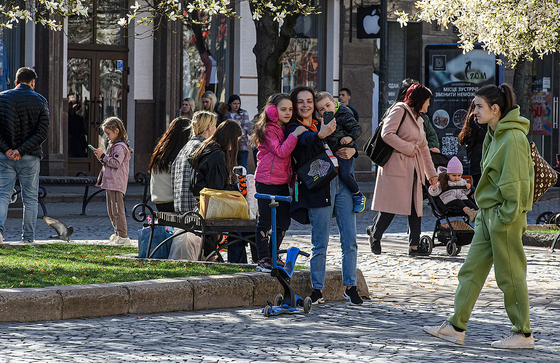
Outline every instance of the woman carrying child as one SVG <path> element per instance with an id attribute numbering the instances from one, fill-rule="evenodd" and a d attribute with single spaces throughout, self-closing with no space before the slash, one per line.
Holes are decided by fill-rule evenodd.
<path id="1" fill-rule="evenodd" d="M 111 243 L 127 246 L 131 244 L 130 240 L 127 234 L 127 225 L 124 204 L 124 195 L 126 192 L 128 181 L 130 156 L 133 151 L 128 144 L 128 137 L 123 122 L 117 117 L 109 117 L 102 123 L 101 127 L 109 140 L 109 143 L 106 154 L 99 148 L 92 150 L 103 166 L 102 170 L 99 176 L 97 186 L 106 190 L 107 211 L 115 232 L 109 239 Z"/>
<path id="2" fill-rule="evenodd" d="M 258 148 L 257 159 L 257 167 L 255 173 L 255 184 L 257 193 L 285 196 L 290 196 L 288 185 L 292 178 L 291 153 L 297 144 L 298 136 L 307 130 L 304 126 L 299 126 L 285 138 L 284 133 L 284 126 L 292 119 L 293 107 L 289 94 L 279 93 L 269 97 L 264 109 L 255 125 L 252 142 Z M 259 212 L 256 230 L 256 241 L 258 256 L 257 271 L 270 272 L 272 268 L 272 254 L 269 233 L 272 221 L 270 204 L 268 200 L 258 199 L 258 206 Z M 290 226 L 289 203 L 281 202 L 277 208 L 277 248 L 279 248 L 286 232 Z M 283 265 L 279 259 L 278 264 Z"/>
<path id="3" fill-rule="evenodd" d="M 474 222 L 478 211 L 476 204 L 466 196 L 470 193 L 471 184 L 464 179 L 462 179 L 463 169 L 462 165 L 459 159 L 453 156 L 448 163 L 446 170 L 439 173 L 437 186 L 430 186 L 428 189 L 429 194 L 433 196 L 438 196 L 447 208 L 462 210 L 469 218 L 471 222 Z"/>
<path id="4" fill-rule="evenodd" d="M 337 156 L 338 164 L 338 176 L 346 185 L 349 190 L 353 195 L 354 213 L 361 213 L 365 208 L 365 197 L 360 190 L 357 182 L 354 177 L 353 172 L 354 158 L 358 156 L 358 151 L 356 141 L 360 136 L 363 130 L 354 118 L 352 111 L 344 105 L 335 101 L 332 95 L 327 92 L 318 92 L 315 96 L 315 107 L 320 116 L 323 117 L 325 112 L 332 112 L 336 121 L 336 130 L 325 139 L 332 152 L 335 153 L 342 148 L 349 147 L 356 149 L 356 152 L 353 158 L 347 159 Z"/>
<path id="5" fill-rule="evenodd" d="M 527 212 L 532 209 L 534 189 L 534 169 L 527 135 L 530 128 L 530 120 L 520 116 L 520 108 L 516 105 L 513 90 L 509 85 L 503 84 L 499 87 L 492 85 L 484 86 L 475 92 L 474 105 L 474 115 L 479 124 L 488 124 L 488 129 L 483 146 L 482 159 L 482 175 L 475 193 L 475 199 L 480 209 L 475 224 L 475 233 L 466 258 L 458 274 L 459 284 L 455 293 L 454 314 L 440 325 L 423 327 L 423 331 L 440 338 L 463 346 L 467 324 L 476 301 L 493 265 L 497 284 L 504 295 L 504 305 L 508 316 L 513 326 L 508 336 L 491 344 L 493 348 L 512 349 L 534 349 L 534 343 L 529 318 L 529 300 L 526 280 L 527 264 L 522 241 L 522 236 L 527 226 Z"/>

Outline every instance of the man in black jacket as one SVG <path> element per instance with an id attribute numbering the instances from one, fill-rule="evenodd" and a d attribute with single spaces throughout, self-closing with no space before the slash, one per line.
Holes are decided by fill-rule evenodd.
<path id="1" fill-rule="evenodd" d="M 50 118 L 47 100 L 42 96 L 34 91 L 37 75 L 32 69 L 24 67 L 19 69 L 16 74 L 15 88 L 4 92 L 0 93 L 0 244 L 4 230 L 4 223 L 7 217 L 8 206 L 16 180 L 19 179 L 23 204 L 24 205 L 22 242 L 27 243 L 33 243 L 38 209 L 38 192 L 40 161 L 43 155 L 41 145 L 47 139 L 50 122 Z"/>

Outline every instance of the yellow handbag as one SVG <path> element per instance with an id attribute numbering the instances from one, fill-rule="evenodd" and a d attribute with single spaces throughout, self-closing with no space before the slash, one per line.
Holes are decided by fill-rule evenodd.
<path id="1" fill-rule="evenodd" d="M 200 191 L 200 214 L 207 219 L 249 219 L 249 210 L 247 201 L 241 193 L 237 191 L 218 190 L 205 188 Z"/>

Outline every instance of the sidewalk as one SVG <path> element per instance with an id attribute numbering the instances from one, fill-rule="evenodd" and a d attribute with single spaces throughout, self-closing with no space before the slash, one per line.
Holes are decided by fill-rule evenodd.
<path id="1" fill-rule="evenodd" d="M 314 306 L 311 313 L 264 318 L 258 307 L 151 314 L 132 314 L 101 318 L 79 319 L 34 323 L 0 323 L 0 362 L 25 361 L 135 361 L 254 362 L 272 361 L 339 362 L 419 362 L 464 361 L 493 362 L 498 360 L 528 362 L 557 362 L 560 355 L 560 281 L 557 277 L 560 270 L 560 258 L 543 248 L 526 246 L 532 324 L 534 331 L 536 350 L 510 351 L 492 349 L 489 344 L 507 334 L 510 324 L 503 306 L 502 295 L 491 272 L 474 310 L 463 348 L 422 333 L 421 326 L 439 324 L 452 313 L 453 296 L 457 283 L 457 273 L 468 251 L 467 245 L 458 256 L 449 257 L 443 247 L 437 247 L 430 257 L 411 258 L 407 255 L 406 216 L 396 216 L 382 242 L 383 253 L 377 256 L 370 253 L 365 230 L 375 213 L 368 210 L 357 216 L 358 264 L 368 285 L 371 299 L 361 307 L 350 307 L 344 302 L 329 301 L 323 305 Z M 81 205 L 77 203 L 57 203 L 51 215 L 75 226 L 74 240 L 88 244 L 107 240 L 112 231 L 103 202 L 92 202 L 88 208 L 88 216 L 80 216 Z M 293 222 L 285 242 L 310 251 L 310 228 Z M 334 220 L 331 225 L 331 241 L 328 251 L 327 266 L 339 270 L 341 259 L 337 227 Z M 560 211 L 560 200 L 553 198 L 539 202 L 529 214 L 529 224 L 543 211 Z M 7 241 L 18 239 L 22 221 L 18 219 L 7 219 Z M 421 231 L 431 232 L 435 223 L 429 208 L 425 205 Z M 42 220 L 38 220 L 37 236 L 44 239 L 52 232 Z M 129 217 L 129 231 L 132 236 L 140 226 Z M 136 202 L 127 200 L 128 213 Z M 310 260 L 303 258 L 299 262 L 308 266 Z"/>

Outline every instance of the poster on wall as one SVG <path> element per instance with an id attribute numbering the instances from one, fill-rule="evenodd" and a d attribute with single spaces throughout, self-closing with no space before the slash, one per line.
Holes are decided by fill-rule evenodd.
<path id="1" fill-rule="evenodd" d="M 538 92 L 533 92 L 532 97 L 532 112 L 533 120 L 532 127 L 533 135 L 539 135 L 552 136 L 552 94 L 548 92 L 540 91 Z"/>
<path id="2" fill-rule="evenodd" d="M 498 83 L 503 68 L 497 65 L 495 55 L 490 53 L 478 46 L 473 50 L 464 54 L 462 49 L 458 48 L 458 44 L 445 44 L 441 45 L 427 45 L 425 51 L 426 77 L 426 84 L 434 94 L 428 111 L 428 115 L 437 134 L 440 142 L 440 151 L 448 157 L 457 156 L 462 162 L 467 175 L 469 168 L 465 146 L 459 146 L 457 140 L 464 123 L 474 92 L 484 85 Z"/>

